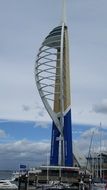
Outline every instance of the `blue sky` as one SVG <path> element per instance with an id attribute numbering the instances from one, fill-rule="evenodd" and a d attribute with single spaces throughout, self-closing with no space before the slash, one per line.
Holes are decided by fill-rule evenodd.
<path id="1" fill-rule="evenodd" d="M 34 75 L 34 68 L 37 52 L 43 40 L 53 28 L 60 24 L 61 12 L 61 0 L 38 0 L 17 0 L 1 0 L 0 3 L 0 143 L 0 152 L 10 150 L 11 155 L 15 155 L 14 151 L 17 151 L 21 146 L 25 146 L 19 155 L 27 157 L 27 154 L 30 148 L 28 147 L 40 146 L 40 153 L 49 152 L 49 142 L 51 131 L 51 127 L 48 126 L 51 120 L 41 101 L 36 87 Z M 107 90 L 106 86 L 107 76 L 106 72 L 107 70 L 107 55 L 106 51 L 107 47 L 107 25 L 106 23 L 107 13 L 106 9 L 107 5 L 107 0 L 67 0 L 67 20 L 69 31 L 70 58 L 71 74 L 71 86 L 72 118 L 73 126 L 76 126 L 73 133 L 74 141 L 82 147 L 84 147 L 85 151 L 90 141 L 84 144 L 83 135 L 87 136 L 93 128 L 99 126 L 101 121 L 103 130 L 105 131 L 107 127 Z M 40 157 L 38 157 L 35 163 L 39 163 Z M 37 147 L 33 151 L 38 153 Z M 1 162 L 0 167 L 6 165 Z M 106 137 L 105 139 L 104 146 L 106 148 Z M 9 165 L 17 166 L 17 163 Z M 33 157 L 33 153 L 28 156 Z"/>
<path id="2" fill-rule="evenodd" d="M 0 129 L 5 131 L 7 137 L 6 138 L 6 139 L 1 138 L 0 140 L 1 144 L 3 140 L 9 142 L 9 141 L 13 141 L 21 139 L 26 139 L 34 141 L 39 141 L 41 137 L 42 140 L 50 140 L 51 136 L 51 122 L 49 123 L 33 122 L 29 121 L 25 122 L 21 121 L 1 121 L 0 124 Z M 91 128 L 95 128 L 96 126 L 85 125 L 73 124 L 72 125 L 73 137 L 74 141 L 75 139 L 79 139 L 82 133 L 83 133 Z M 77 134 L 78 132 L 78 136 Z M 45 126 L 47 127 L 44 127 Z"/>
<path id="3" fill-rule="evenodd" d="M 0 169 L 19 169 L 19 165 L 21 164 L 25 164 L 30 167 L 32 167 L 37 166 L 42 164 L 46 164 L 47 160 L 47 154 L 49 159 L 50 150 L 51 128 L 51 122 L 44 122 L 22 121 L 18 121 L 0 120 Z M 82 124 L 72 124 L 72 128 L 73 144 L 78 147 L 79 150 L 82 150 L 82 152 L 85 156 L 88 153 L 92 135 L 94 131 L 94 138 L 92 144 L 91 150 L 99 151 L 100 147 L 100 136 L 102 133 L 102 150 L 106 151 L 107 141 L 107 129 L 105 128 L 101 129 L 99 126 Z"/>
<path id="4" fill-rule="evenodd" d="M 34 141 L 36 141 L 34 140 L 39 141 L 41 139 L 43 140 L 50 139 L 51 131 L 51 123 L 46 123 L 46 127 L 44 128 L 39 125 L 34 122 L 29 121 L 31 122 L 26 121 L 28 122 L 18 121 L 9 121 L 7 122 L 7 121 L 1 124 L 0 125 L 0 129 L 4 130 L 7 135 L 7 139 L 6 137 L 5 141 L 10 141 L 14 140 L 13 141 L 21 139 L 26 139 Z M 3 139 L 0 139 L 1 143 Z"/>

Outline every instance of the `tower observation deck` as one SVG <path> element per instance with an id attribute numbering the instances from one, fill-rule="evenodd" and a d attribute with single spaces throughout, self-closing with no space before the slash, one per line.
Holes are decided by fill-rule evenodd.
<path id="1" fill-rule="evenodd" d="M 54 165 L 55 166 L 59 165 L 66 166 L 73 166 L 72 142 L 72 134 L 71 113 L 70 90 L 70 79 L 69 56 L 69 49 L 68 28 L 65 22 L 65 1 L 63 0 L 63 13 L 61 25 L 58 25 L 60 26 L 54 28 L 47 36 L 44 40 L 38 52 L 35 67 L 35 78 L 37 87 L 41 98 L 45 107 L 49 114 L 52 119 L 52 129 L 51 144 L 50 161 L 50 165 Z"/>

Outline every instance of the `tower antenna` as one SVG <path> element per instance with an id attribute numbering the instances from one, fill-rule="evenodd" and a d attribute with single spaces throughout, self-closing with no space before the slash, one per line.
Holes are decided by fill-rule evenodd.
<path id="1" fill-rule="evenodd" d="M 66 1 L 68 0 L 62 0 L 62 15 L 61 19 L 62 23 L 65 23 L 65 25 L 67 20 L 66 17 Z"/>

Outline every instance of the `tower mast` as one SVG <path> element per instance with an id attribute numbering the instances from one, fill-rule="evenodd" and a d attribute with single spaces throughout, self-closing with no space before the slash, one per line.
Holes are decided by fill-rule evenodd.
<path id="1" fill-rule="evenodd" d="M 62 14 L 61 19 L 62 23 L 66 24 L 67 21 L 66 16 L 66 0 L 62 0 Z"/>
<path id="2" fill-rule="evenodd" d="M 61 25 L 62 25 L 61 37 L 60 52 L 60 121 L 62 133 L 60 135 L 61 139 L 60 137 L 61 152 L 61 156 L 60 160 L 61 158 L 60 164 L 63 165 L 64 165 L 65 160 L 64 155 L 65 155 L 64 151 L 65 153 L 64 146 L 64 136 L 63 132 L 64 128 L 64 76 L 63 78 L 64 74 L 64 66 L 63 68 L 64 62 L 64 34 L 65 18 L 65 0 L 62 0 L 62 21 Z"/>

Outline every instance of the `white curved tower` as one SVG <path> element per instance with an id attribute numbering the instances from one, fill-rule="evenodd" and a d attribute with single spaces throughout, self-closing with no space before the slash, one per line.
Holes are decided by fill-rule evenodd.
<path id="1" fill-rule="evenodd" d="M 63 0 L 63 13 L 61 25 L 53 29 L 44 40 L 41 46 L 37 55 L 36 63 L 35 68 L 35 77 L 38 90 L 41 98 L 45 107 L 53 121 L 52 127 L 51 150 L 50 161 L 50 165 L 57 165 L 59 164 L 67 166 L 72 166 L 73 164 L 72 151 L 72 143 L 71 120 L 71 113 L 70 90 L 70 79 L 69 74 L 70 76 L 69 63 L 69 58 L 68 35 L 68 28 L 65 22 L 65 1 Z"/>

